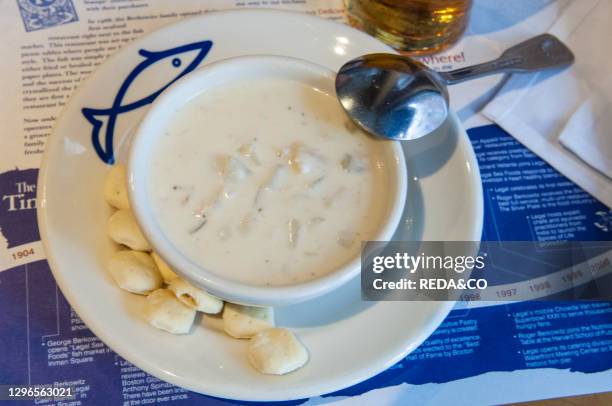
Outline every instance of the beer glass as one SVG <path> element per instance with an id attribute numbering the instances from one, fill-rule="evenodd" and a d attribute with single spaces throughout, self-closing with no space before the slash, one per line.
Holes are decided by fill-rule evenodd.
<path id="1" fill-rule="evenodd" d="M 350 24 L 380 39 L 391 46 L 401 51 L 414 54 L 424 54 L 437 52 L 454 44 L 461 36 L 467 27 L 472 0 L 344 0 L 346 11 Z"/>

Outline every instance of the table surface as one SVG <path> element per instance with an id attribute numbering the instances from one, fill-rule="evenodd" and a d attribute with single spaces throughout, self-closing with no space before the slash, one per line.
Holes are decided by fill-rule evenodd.
<path id="1" fill-rule="evenodd" d="M 612 392 L 588 395 L 553 399 L 527 402 L 514 404 L 516 406 L 607 406 L 612 405 Z"/>
<path id="2" fill-rule="evenodd" d="M 379 376 L 329 397 L 312 399 L 311 404 L 335 402 L 365 405 L 396 404 L 481 404 L 504 403 L 612 390 L 612 351 L 593 357 L 576 357 L 545 369 L 529 365 L 522 351 L 540 351 L 538 346 L 521 341 L 517 336 L 527 324 L 521 317 L 521 312 L 539 309 L 554 308 L 554 304 L 535 302 L 455 310 L 433 336 L 409 357 Z M 0 308 L 6 309 L 4 316 L 8 323 L 0 323 L 0 335 L 21 351 L 0 352 L 0 365 L 14 365 L 11 369 L 0 368 L 0 382 L 22 383 L 32 376 L 38 379 L 62 379 L 79 371 L 87 382 L 91 402 L 120 401 L 123 385 L 118 365 L 122 363 L 112 351 L 90 363 L 64 371 L 47 365 L 49 355 L 44 339 L 57 320 L 58 336 L 69 338 L 88 337 L 88 330 L 69 330 L 80 327 L 78 321 L 56 287 L 40 249 L 40 241 L 33 234 L 25 243 L 5 250 L 0 246 L 0 264 L 12 264 L 0 269 Z M 574 239 L 581 240 L 610 238 L 592 227 L 594 213 L 608 209 L 571 184 L 500 129 L 478 114 L 494 94 L 503 78 L 498 76 L 451 88 L 452 105 L 467 127 L 485 177 L 502 170 L 497 158 L 504 156 L 522 163 L 543 168 L 559 185 L 551 189 L 571 197 L 573 203 L 563 208 L 528 210 L 504 205 L 514 194 L 503 189 L 512 186 L 531 186 L 542 182 L 485 181 L 485 238 L 502 240 L 531 239 L 536 229 L 530 216 L 537 214 L 553 226 L 558 213 L 571 210 L 585 217 L 576 228 Z M 511 2 L 492 2 L 488 0 L 475 0 L 473 16 L 465 38 L 446 54 L 460 56 L 465 64 L 474 63 L 497 56 L 506 45 L 541 32 L 552 24 L 570 0 L 518 0 Z M 12 149 L 21 151 L 21 140 L 11 147 L 13 139 L 3 136 L 8 146 L 0 154 L 0 190 L 9 193 L 18 182 L 36 183 L 38 157 L 13 157 Z M 0 23 L 7 27 L 8 38 L 0 45 L 2 54 L 18 53 L 18 47 L 33 38 L 45 44 L 54 29 L 33 31 L 31 36 L 24 40 L 22 19 L 24 11 L 20 14 L 13 1 L 0 4 Z M 531 402 L 529 406 L 612 405 L 612 393 Z M 588 327 L 610 323 L 610 316 L 592 316 L 557 323 L 541 331 L 564 330 L 577 325 Z M 0 226 L 12 222 L 20 227 L 36 226 L 35 213 L 29 212 L 18 219 L 0 203 Z M 454 340 L 472 352 L 464 356 L 448 357 L 435 349 L 439 339 Z M 338 15 L 343 0 L 307 0 L 320 15 Z M 174 4 L 168 11 L 201 8 L 201 4 L 233 9 L 239 2 L 228 5 L 229 0 L 200 2 L 193 0 Z M 23 132 L 21 114 L 6 113 L 6 107 L 0 107 L 0 113 L 9 134 Z M 208 404 L 226 404 L 222 401 L 190 393 L 187 403 Z M 21 101 L 20 86 L 5 80 L 6 92 Z M 11 256 L 30 248 L 35 249 L 39 257 L 16 260 Z M 85 15 L 95 19 L 95 12 L 84 11 L 83 2 L 67 0 L 75 3 L 83 25 Z M 438 69 L 450 69 L 448 63 L 432 57 L 425 61 Z M 454 330 L 457 323 L 472 327 L 472 333 L 459 333 Z M 427 353 L 440 355 L 432 361 L 424 358 Z M 65 25 L 65 32 L 69 32 L 75 26 Z M 494 139 L 501 147 L 490 147 Z"/>

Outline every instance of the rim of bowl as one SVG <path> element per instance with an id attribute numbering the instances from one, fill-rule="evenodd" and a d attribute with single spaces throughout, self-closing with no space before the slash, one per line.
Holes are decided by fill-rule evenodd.
<path id="1" fill-rule="evenodd" d="M 205 268 L 187 257 L 165 234 L 156 217 L 148 196 L 147 160 L 158 136 L 175 111 L 205 90 L 246 78 L 277 77 L 288 78 L 312 85 L 317 85 L 329 93 L 335 94 L 334 82 L 336 73 L 329 69 L 305 60 L 291 57 L 267 55 L 254 55 L 229 58 L 206 65 L 182 77 L 162 92 L 154 101 L 135 131 L 128 154 L 128 194 L 132 210 L 137 222 L 157 254 L 180 276 L 216 296 L 234 302 L 252 305 L 285 305 L 304 301 L 329 292 L 355 277 L 360 270 L 361 260 L 360 256 L 321 277 L 292 285 L 272 286 L 261 286 L 248 284 L 225 278 L 220 274 Z M 384 141 L 389 143 L 389 158 L 395 159 L 390 184 L 394 185 L 393 199 L 386 206 L 387 221 L 382 223 L 372 241 L 387 241 L 392 237 L 399 223 L 405 205 L 407 192 L 407 172 L 405 158 L 398 141 Z"/>

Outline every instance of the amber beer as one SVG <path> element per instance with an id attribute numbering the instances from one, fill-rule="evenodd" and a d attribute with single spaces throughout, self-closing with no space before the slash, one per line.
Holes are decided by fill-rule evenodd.
<path id="1" fill-rule="evenodd" d="M 378 38 L 397 49 L 408 53 L 423 54 L 436 52 L 448 47 L 456 42 L 461 36 L 467 27 L 472 0 L 344 0 L 347 15 L 351 24 Z"/>

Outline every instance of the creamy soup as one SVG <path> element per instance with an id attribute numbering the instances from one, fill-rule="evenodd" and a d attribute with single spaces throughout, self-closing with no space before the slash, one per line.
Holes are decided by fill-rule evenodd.
<path id="1" fill-rule="evenodd" d="M 334 96 L 299 82 L 271 78 L 254 81 L 244 81 L 206 91 L 195 97 L 178 110 L 154 147 L 150 165 L 149 193 L 155 214 L 165 235 L 190 260 L 226 278 L 254 285 L 286 285 L 321 277 L 359 257 L 362 240 L 372 239 L 380 230 L 388 212 L 387 194 L 390 189 L 391 170 L 385 163 L 392 159 L 392 152 L 385 145 L 348 124 L 346 117 Z"/>

